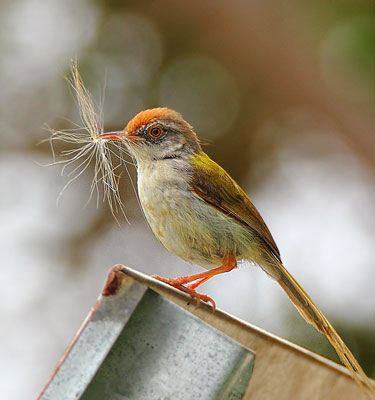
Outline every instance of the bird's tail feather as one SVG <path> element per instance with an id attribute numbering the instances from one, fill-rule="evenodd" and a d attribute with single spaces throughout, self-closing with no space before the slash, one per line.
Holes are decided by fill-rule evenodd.
<path id="1" fill-rule="evenodd" d="M 352 374 L 353 378 L 359 386 L 368 399 L 375 399 L 375 389 L 354 356 L 333 327 L 318 307 L 304 290 L 288 271 L 284 267 L 281 263 L 277 261 L 278 271 L 277 280 L 306 322 L 310 323 L 319 331 L 325 335 L 337 353 L 342 362 L 349 370 Z"/>

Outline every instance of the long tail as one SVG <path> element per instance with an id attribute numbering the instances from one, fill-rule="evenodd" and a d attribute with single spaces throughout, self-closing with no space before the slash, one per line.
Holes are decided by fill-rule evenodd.
<path id="1" fill-rule="evenodd" d="M 277 281 L 284 290 L 306 322 L 312 324 L 317 330 L 325 335 L 337 353 L 344 365 L 349 369 L 352 374 L 353 378 L 360 387 L 362 391 L 368 399 L 375 399 L 375 389 L 354 356 L 333 327 L 318 307 L 304 290 L 288 271 L 284 267 L 281 263 L 277 262 L 278 270 L 278 277 Z"/>

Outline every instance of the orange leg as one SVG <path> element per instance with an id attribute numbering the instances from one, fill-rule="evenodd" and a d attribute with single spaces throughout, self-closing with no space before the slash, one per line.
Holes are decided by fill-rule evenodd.
<path id="1" fill-rule="evenodd" d="M 187 284 L 186 283 L 186 287 L 190 289 L 194 289 L 196 288 L 205 282 L 209 279 L 210 279 L 210 277 L 207 277 L 198 279 L 197 280 Z"/>
<path id="2" fill-rule="evenodd" d="M 219 274 L 231 271 L 232 269 L 236 268 L 237 264 L 236 260 L 233 254 L 230 254 L 224 257 L 222 266 L 213 269 L 205 272 L 193 275 L 181 277 L 173 278 L 163 278 L 157 275 L 153 275 L 153 278 L 157 279 L 172 286 L 189 294 L 199 302 L 201 300 L 207 302 L 211 302 L 214 310 L 215 310 L 216 306 L 214 300 L 207 295 L 199 294 L 195 290 L 198 286 L 205 282 L 212 277 Z"/>

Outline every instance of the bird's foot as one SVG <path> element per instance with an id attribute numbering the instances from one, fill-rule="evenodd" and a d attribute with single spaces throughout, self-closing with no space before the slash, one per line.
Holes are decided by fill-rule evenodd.
<path id="1" fill-rule="evenodd" d="M 185 284 L 183 277 L 173 278 L 164 278 L 157 275 L 153 275 L 152 277 L 163 282 L 180 290 L 190 295 L 194 299 L 196 300 L 198 307 L 201 301 L 212 304 L 213 311 L 217 310 L 216 309 L 216 303 L 212 298 L 207 295 L 198 293 L 195 289 L 196 285 L 193 282 L 189 284 Z"/>
<path id="2" fill-rule="evenodd" d="M 213 310 L 214 313 L 216 309 L 216 304 L 214 300 L 209 296 L 204 294 L 198 293 L 194 288 L 190 287 L 190 283 L 185 286 L 181 285 L 183 287 L 179 288 L 179 289 L 184 291 L 190 295 L 193 299 L 197 299 L 196 300 L 198 307 L 201 300 L 207 303 L 211 303 Z"/>

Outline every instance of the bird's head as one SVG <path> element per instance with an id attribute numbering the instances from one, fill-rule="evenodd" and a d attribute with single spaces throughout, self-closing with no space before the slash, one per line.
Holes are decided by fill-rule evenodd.
<path id="1" fill-rule="evenodd" d="M 140 112 L 129 122 L 123 131 L 103 133 L 100 137 L 101 139 L 121 141 L 125 144 L 129 151 L 135 158 L 138 164 L 144 162 L 155 160 L 188 156 L 201 150 L 197 136 L 190 125 L 182 118 L 181 114 L 167 108 L 155 108 Z"/>

